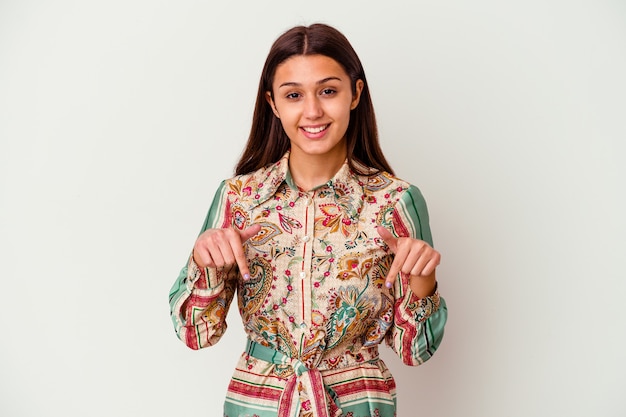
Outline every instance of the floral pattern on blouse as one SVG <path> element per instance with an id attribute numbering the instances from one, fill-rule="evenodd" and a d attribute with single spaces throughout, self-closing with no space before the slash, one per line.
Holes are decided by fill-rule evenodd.
<path id="1" fill-rule="evenodd" d="M 377 361 L 377 346 L 384 340 L 407 365 L 418 365 L 430 358 L 440 344 L 447 315 L 445 303 L 438 293 L 420 300 L 412 293 L 406 277 L 399 276 L 391 290 L 383 285 L 394 255 L 377 233 L 376 226 L 381 225 L 397 236 L 414 237 L 433 245 L 425 202 L 417 188 L 383 171 L 370 176 L 355 174 L 346 163 L 332 179 L 308 192 L 298 190 L 289 174 L 287 153 L 281 160 L 263 169 L 226 180 L 219 187 L 202 229 L 229 227 L 243 230 L 253 224 L 259 224 L 262 230 L 243 245 L 251 276 L 247 282 L 241 278 L 236 266 L 228 268 L 199 268 L 190 257 L 170 292 L 171 317 L 178 337 L 193 350 L 210 346 L 218 341 L 226 329 L 226 313 L 236 293 L 238 307 L 249 339 L 303 362 L 307 367 L 327 371 Z M 271 365 L 266 371 L 278 378 L 286 378 L 290 370 Z M 238 367 L 245 371 L 247 359 L 243 358 Z"/>

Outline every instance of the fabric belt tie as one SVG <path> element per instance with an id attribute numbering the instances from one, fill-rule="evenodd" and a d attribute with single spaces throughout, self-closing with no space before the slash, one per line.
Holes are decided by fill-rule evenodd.
<path id="1" fill-rule="evenodd" d="M 338 400 L 336 395 L 332 389 L 324 385 L 320 370 L 307 368 L 303 362 L 295 358 L 290 357 L 274 349 L 267 347 L 248 339 L 246 353 L 254 358 L 277 365 L 290 365 L 294 372 L 288 379 L 284 390 L 279 400 L 278 417 L 292 417 L 299 414 L 299 409 L 302 408 L 316 417 L 339 417 L 342 411 L 337 404 Z"/>

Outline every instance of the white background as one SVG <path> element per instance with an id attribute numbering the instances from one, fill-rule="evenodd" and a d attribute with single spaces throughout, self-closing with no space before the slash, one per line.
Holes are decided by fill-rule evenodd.
<path id="1" fill-rule="evenodd" d="M 279 34 L 295 24 L 330 23 L 347 35 L 364 63 L 378 117 L 383 148 L 399 176 L 419 186 L 428 200 L 435 243 L 444 256 L 437 276 L 451 313 L 442 346 L 433 359 L 419 368 L 407 368 L 385 348 L 384 357 L 399 383 L 399 417 L 626 416 L 625 212 L 626 102 L 626 4 L 622 1 L 585 0 L 467 1 L 165 1 L 143 0 L 69 1 L 0 0 L 0 415 L 8 417 L 35 416 L 220 416 L 226 385 L 245 340 L 236 310 L 229 315 L 231 327 L 218 346 L 198 352 L 189 351 L 174 335 L 167 304 L 168 291 L 185 262 L 219 181 L 230 176 L 247 137 L 259 75 L 270 45 Z"/>

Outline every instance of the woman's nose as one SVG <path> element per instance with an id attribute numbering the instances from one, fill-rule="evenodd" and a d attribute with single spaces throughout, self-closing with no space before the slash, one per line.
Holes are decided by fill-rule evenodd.
<path id="1" fill-rule="evenodd" d="M 323 110 L 321 105 L 320 100 L 317 96 L 309 96 L 305 99 L 304 108 L 304 116 L 310 119 L 317 119 L 323 115 Z"/>

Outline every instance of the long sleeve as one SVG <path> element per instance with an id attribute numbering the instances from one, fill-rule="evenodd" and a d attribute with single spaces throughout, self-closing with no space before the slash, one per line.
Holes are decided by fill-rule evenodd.
<path id="1" fill-rule="evenodd" d="M 232 279 L 238 272 L 236 267 L 227 269 L 209 268 L 198 268 L 191 255 L 179 275 L 169 293 L 170 312 L 176 334 L 187 346 L 193 349 L 198 349 L 213 345 L 221 338 L 227 327 L 225 319 L 235 291 L 236 280 Z M 229 207 L 227 203 L 226 186 L 223 181 L 216 193 L 200 233 L 211 228 L 230 227 Z"/>
<path id="2" fill-rule="evenodd" d="M 386 337 L 386 342 L 401 358 L 405 364 L 413 366 L 419 365 L 429 359 L 435 352 L 441 343 L 447 318 L 447 308 L 444 300 L 437 290 L 434 295 L 420 299 L 411 290 L 407 276 L 397 280 L 394 289 L 395 298 L 394 315 L 394 323 Z M 393 213 L 393 225 L 396 236 L 401 237 L 410 237 L 422 240 L 433 246 L 426 203 L 418 187 L 410 186 L 397 203 Z"/>

